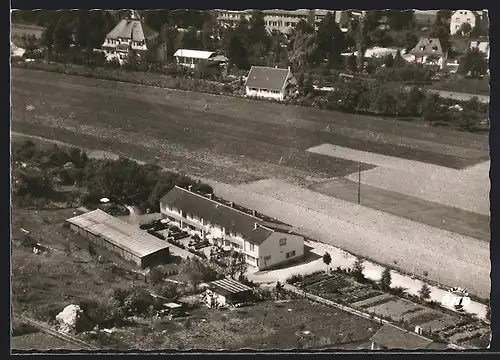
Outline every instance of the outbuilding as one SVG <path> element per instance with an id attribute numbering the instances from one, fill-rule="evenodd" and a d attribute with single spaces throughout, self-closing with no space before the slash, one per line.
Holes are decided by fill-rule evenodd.
<path id="1" fill-rule="evenodd" d="M 86 238 L 95 244 L 117 253 L 125 259 L 133 262 L 143 268 L 163 263 L 169 260 L 170 256 L 168 243 L 153 236 L 145 231 L 138 228 L 116 218 L 99 209 L 70 218 L 67 221 L 70 225 L 71 230 Z"/>
<path id="2" fill-rule="evenodd" d="M 208 283 L 208 288 L 204 296 L 204 302 L 208 307 L 213 308 L 247 302 L 252 300 L 253 296 L 253 292 L 250 287 L 230 278 L 227 278 L 218 280 Z"/>
<path id="3" fill-rule="evenodd" d="M 253 97 L 259 97 L 277 100 L 283 100 L 293 94 L 296 89 L 297 82 L 290 70 L 290 68 L 286 69 L 257 66 L 252 66 L 249 73 L 245 84 L 246 96 Z"/>

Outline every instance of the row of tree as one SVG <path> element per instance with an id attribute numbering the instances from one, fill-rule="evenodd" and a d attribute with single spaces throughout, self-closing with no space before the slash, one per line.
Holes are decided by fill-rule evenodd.
<path id="1" fill-rule="evenodd" d="M 29 195 L 36 197 L 42 197 L 48 195 L 48 189 L 53 188 L 54 179 L 57 177 L 67 184 L 74 184 L 84 189 L 87 194 L 84 199 L 85 203 L 91 205 L 98 204 L 100 199 L 104 197 L 111 199 L 113 203 L 120 205 L 132 205 L 137 206 L 142 210 L 159 211 L 159 202 L 161 197 L 176 185 L 184 187 L 192 185 L 195 190 L 205 193 L 213 193 L 212 187 L 177 173 L 164 171 L 158 166 L 149 164 L 143 165 L 125 158 L 114 160 L 89 159 L 85 153 L 76 148 L 72 148 L 67 151 L 59 147 L 55 146 L 50 149 L 38 149 L 32 141 L 28 140 L 14 148 L 14 162 L 28 162 L 32 168 L 39 168 L 39 171 L 29 172 L 20 169 L 14 175 L 17 179 L 14 195 L 22 196 Z"/>

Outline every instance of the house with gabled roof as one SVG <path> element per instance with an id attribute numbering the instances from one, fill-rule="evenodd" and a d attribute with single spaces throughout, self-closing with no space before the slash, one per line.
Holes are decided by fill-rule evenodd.
<path id="1" fill-rule="evenodd" d="M 256 66 L 252 66 L 249 73 L 245 84 L 246 96 L 251 97 L 259 97 L 278 100 L 283 100 L 294 93 L 296 89 L 297 81 L 289 69 Z"/>
<path id="2" fill-rule="evenodd" d="M 160 54 L 156 57 L 160 60 L 164 60 L 166 53 L 166 44 L 159 44 L 159 34 L 148 26 L 139 15 L 137 11 L 131 10 L 128 16 L 120 21 L 107 35 L 104 42 L 101 47 L 108 59 L 115 57 L 120 61 L 124 59 L 131 50 L 135 51 L 140 57 L 149 52 L 157 50 Z"/>
<path id="3" fill-rule="evenodd" d="M 461 29 L 464 24 L 469 24 L 471 29 L 478 27 L 484 29 L 488 28 L 488 15 L 486 11 L 464 10 L 457 10 L 451 15 L 450 26 L 450 34 L 453 35 L 457 33 Z"/>
<path id="4" fill-rule="evenodd" d="M 182 229 L 192 234 L 196 234 L 213 245 L 230 248 L 245 255 L 245 259 L 248 264 L 261 270 L 266 269 L 300 259 L 304 254 L 304 237 L 292 232 L 290 227 L 276 220 L 216 197 L 212 194 L 201 194 L 192 190 L 192 187 L 184 188 L 176 186 L 163 196 L 160 202 L 160 210 L 163 217 L 174 223 Z"/>
<path id="5" fill-rule="evenodd" d="M 409 61 L 413 61 L 427 65 L 438 65 L 440 69 L 444 69 L 446 67 L 447 57 L 447 52 L 444 51 L 441 43 L 438 38 L 432 38 L 422 37 L 414 48 L 410 51 L 408 59 Z"/>

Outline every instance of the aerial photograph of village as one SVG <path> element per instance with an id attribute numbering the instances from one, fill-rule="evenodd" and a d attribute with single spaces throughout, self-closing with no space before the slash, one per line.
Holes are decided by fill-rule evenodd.
<path id="1" fill-rule="evenodd" d="M 282 350 L 389 352 L 393 350 L 451 352 L 489 349 L 491 338 L 489 98 L 489 19 L 488 10 L 387 10 L 271 9 L 234 10 L 12 10 L 10 42 L 11 84 L 11 353 L 130 351 L 257 351 Z"/>

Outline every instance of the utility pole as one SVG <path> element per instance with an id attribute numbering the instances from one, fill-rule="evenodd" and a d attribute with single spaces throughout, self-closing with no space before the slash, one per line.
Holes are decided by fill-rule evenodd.
<path id="1" fill-rule="evenodd" d="M 359 162 L 358 165 L 358 206 L 360 203 L 360 194 L 361 178 L 361 162 Z"/>

